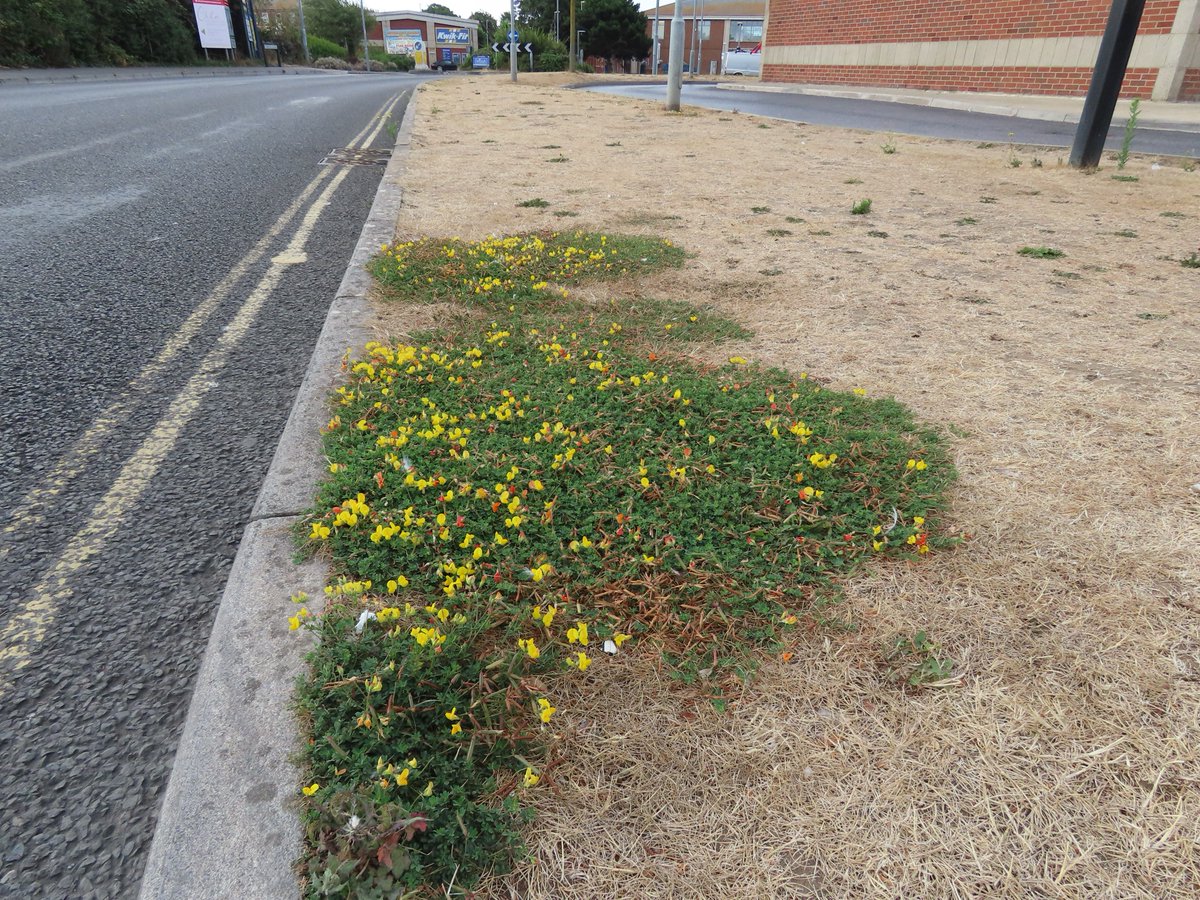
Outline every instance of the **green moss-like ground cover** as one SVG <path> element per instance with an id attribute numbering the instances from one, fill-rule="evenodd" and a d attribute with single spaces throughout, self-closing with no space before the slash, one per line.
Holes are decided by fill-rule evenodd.
<path id="1" fill-rule="evenodd" d="M 307 875 L 314 895 L 358 896 L 471 884 L 490 866 L 504 866 L 516 848 L 527 792 L 537 792 L 556 710 L 553 675 L 591 678 L 612 652 L 664 652 L 686 680 L 702 669 L 744 675 L 754 669 L 755 647 L 779 647 L 798 625 L 819 619 L 843 580 L 874 554 L 922 555 L 939 542 L 929 527 L 953 474 L 942 439 L 894 401 L 831 391 L 811 380 L 748 365 L 737 357 L 715 371 L 677 354 L 662 360 L 649 347 L 740 335 L 737 325 L 682 303 L 638 302 L 619 314 L 561 299 L 568 272 L 549 282 L 535 256 L 560 243 L 510 238 L 516 287 L 489 287 L 487 317 L 406 347 L 371 345 L 339 391 L 324 443 L 332 474 L 320 490 L 305 533 L 311 544 L 327 549 L 340 579 L 318 624 L 321 642 L 299 701 L 311 724 Z M 452 242 L 453 256 L 422 246 L 420 262 L 388 250 L 376 266 L 429 272 L 429 260 L 477 259 L 478 246 Z M 411 287 L 414 292 L 479 304 L 481 295 L 455 271 Z M 575 234 L 568 246 L 610 247 L 621 240 Z M 586 278 L 626 269 L 597 269 L 594 249 Z"/>

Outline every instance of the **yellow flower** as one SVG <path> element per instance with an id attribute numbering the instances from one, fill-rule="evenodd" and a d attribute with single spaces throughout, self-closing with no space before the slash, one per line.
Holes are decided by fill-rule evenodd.
<path id="1" fill-rule="evenodd" d="M 457 714 L 455 706 L 454 708 L 444 714 L 447 719 L 452 722 L 456 722 L 460 720 L 460 718 Z"/>
<path id="2" fill-rule="evenodd" d="M 425 789 L 421 793 L 422 796 L 427 797 L 433 796 L 432 795 L 434 787 L 434 783 L 431 781 L 429 781 Z"/>
<path id="3" fill-rule="evenodd" d="M 577 642 L 586 647 L 589 642 L 588 627 L 586 623 L 581 622 L 577 622 L 576 627 L 568 629 L 567 634 L 568 641 L 573 644 Z"/>
<path id="4" fill-rule="evenodd" d="M 923 525 L 925 521 L 924 517 L 918 516 L 913 517 L 913 523 L 918 526 Z"/>
<path id="5" fill-rule="evenodd" d="M 631 634 L 616 632 L 613 636 L 613 640 L 617 647 L 621 647 L 625 641 L 631 638 Z"/>
<path id="6" fill-rule="evenodd" d="M 738 356 L 729 356 L 729 362 L 736 365 L 743 365 L 747 364 L 747 360 L 745 358 Z"/>
<path id="7" fill-rule="evenodd" d="M 523 780 L 525 788 L 531 787 L 537 784 L 541 777 L 535 774 L 534 774 L 531 768 L 527 767 L 524 774 Z"/>
<path id="8" fill-rule="evenodd" d="M 459 735 L 462 731 L 462 727 L 460 723 L 456 722 L 451 725 L 451 735 Z"/>
<path id="9" fill-rule="evenodd" d="M 518 639 L 518 647 L 526 652 L 530 659 L 538 659 L 540 656 L 540 651 L 533 639 Z"/>
<path id="10" fill-rule="evenodd" d="M 592 661 L 583 651 L 579 651 L 578 654 L 577 660 L 568 660 L 569 664 L 577 668 L 582 672 L 586 670 L 591 665 Z"/>
<path id="11" fill-rule="evenodd" d="M 537 701 L 539 709 L 539 717 L 542 723 L 548 723 L 556 710 L 546 698 L 539 698 Z"/>
<path id="12" fill-rule="evenodd" d="M 321 788 L 319 783 L 314 782 L 314 783 L 302 788 L 302 793 L 306 796 L 312 796 Z"/>

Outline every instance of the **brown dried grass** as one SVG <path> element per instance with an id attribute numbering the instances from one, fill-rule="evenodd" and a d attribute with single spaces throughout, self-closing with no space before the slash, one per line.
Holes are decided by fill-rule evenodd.
<path id="1" fill-rule="evenodd" d="M 895 136 L 898 153 L 883 155 L 880 135 L 775 122 L 703 110 L 671 115 L 652 104 L 559 88 L 568 76 L 523 77 L 515 88 L 502 77 L 450 78 L 422 90 L 398 233 L 473 236 L 559 226 L 663 234 L 697 254 L 684 269 L 625 288 L 712 306 L 757 332 L 744 346 L 721 349 L 899 398 L 925 419 L 952 427 L 959 476 L 947 527 L 972 535 L 962 549 L 915 565 L 886 564 L 848 586 L 845 608 L 858 630 L 802 639 L 789 663 L 773 660 L 722 716 L 670 679 L 647 646 L 556 686 L 564 758 L 535 794 L 539 817 L 527 834 L 531 856 L 513 874 L 484 884 L 483 896 L 532 898 L 971 897 L 1193 897 L 1200 894 L 1200 492 L 1200 273 L 1177 264 L 1196 245 L 1200 174 L 1131 160 L 1137 185 L 1071 171 L 1044 151 L 1045 168 L 1008 168 L 1009 150 Z M 960 678 L 944 688 L 905 693 L 883 676 L 879 650 L 893 635 L 927 629 L 955 661 Z M 398 335 L 430 318 L 429 308 L 382 309 L 378 328 Z M 1017 257 L 1024 244 L 1047 244 L 1067 251 L 1060 261 Z M 553 202 L 548 209 L 519 209 L 514 204 L 537 195 Z M 852 201 L 873 198 L 869 216 L 849 216 Z"/>

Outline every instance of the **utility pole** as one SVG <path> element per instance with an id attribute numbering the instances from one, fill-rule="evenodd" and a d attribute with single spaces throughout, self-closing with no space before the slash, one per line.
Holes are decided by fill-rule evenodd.
<path id="1" fill-rule="evenodd" d="M 1071 166 L 1081 168 L 1094 168 L 1099 163 L 1146 0 L 1114 0 L 1099 49 L 1098 57 L 1074 140 L 1069 160 Z"/>
<path id="2" fill-rule="evenodd" d="M 303 0 L 297 0 L 301 40 L 305 62 L 310 62 L 311 60 L 308 44 L 307 37 L 304 14 Z"/>
<path id="3" fill-rule="evenodd" d="M 554 17 L 555 35 L 555 42 L 560 41 L 560 0 L 555 0 L 555 13 Z"/>
<path id="4" fill-rule="evenodd" d="M 362 27 L 366 72 L 370 72 L 370 67 L 369 46 L 365 21 L 365 8 L 363 0 L 360 0 L 360 11 Z"/>
<path id="5" fill-rule="evenodd" d="M 675 0 L 670 32 L 668 63 L 668 80 L 666 110 L 679 112 L 682 79 L 683 53 L 683 33 L 682 0 Z"/>
<path id="6" fill-rule="evenodd" d="M 515 15 L 515 8 L 516 0 L 510 0 L 510 28 L 508 34 L 508 46 L 510 62 L 510 76 L 513 83 L 517 83 L 517 55 L 518 51 L 517 40 L 518 32 Z"/>
<path id="7" fill-rule="evenodd" d="M 703 40 L 705 39 L 704 30 L 705 18 L 704 20 L 705 6 L 704 0 L 699 0 L 700 4 L 700 34 L 697 40 L 697 52 L 696 67 L 694 72 L 702 69 L 703 61 Z"/>
<path id="8" fill-rule="evenodd" d="M 570 0 L 569 13 L 569 21 L 570 29 L 569 40 L 570 44 L 569 51 L 569 71 L 573 72 L 577 70 L 576 57 L 578 50 L 578 37 L 576 29 L 576 4 L 577 0 Z"/>
<path id="9" fill-rule="evenodd" d="M 692 9 L 691 30 L 688 55 L 688 65 L 690 77 L 694 79 L 695 75 L 695 54 L 697 35 L 697 4 L 698 0 L 692 0 Z"/>
<path id="10" fill-rule="evenodd" d="M 652 63 L 652 74 L 656 76 L 659 72 L 661 35 L 660 28 L 660 5 L 659 0 L 656 0 L 654 21 Z"/>

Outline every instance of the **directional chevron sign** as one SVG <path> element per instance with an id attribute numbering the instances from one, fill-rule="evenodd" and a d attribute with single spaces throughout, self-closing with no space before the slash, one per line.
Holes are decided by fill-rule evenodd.
<path id="1" fill-rule="evenodd" d="M 514 47 L 516 52 L 532 52 L 532 43 L 518 44 L 506 43 L 502 45 L 494 42 L 491 46 L 494 52 L 498 52 L 502 51 L 507 53 L 511 52 Z"/>

